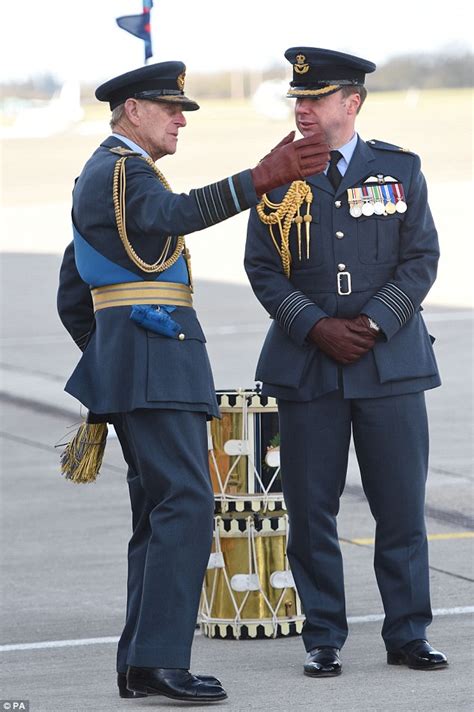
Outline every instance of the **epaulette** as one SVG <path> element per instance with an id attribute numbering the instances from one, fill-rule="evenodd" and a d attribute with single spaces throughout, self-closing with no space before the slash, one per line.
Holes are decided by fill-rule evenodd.
<path id="1" fill-rule="evenodd" d="M 409 149 L 405 148 L 389 143 L 374 139 L 367 141 L 367 143 L 372 147 L 378 149 L 397 152 L 402 152 L 411 154 L 416 155 L 415 153 Z"/>
<path id="2" fill-rule="evenodd" d="M 124 147 L 120 146 L 115 147 L 108 149 L 113 153 L 117 154 L 121 156 L 141 156 L 141 154 L 140 153 Z"/>

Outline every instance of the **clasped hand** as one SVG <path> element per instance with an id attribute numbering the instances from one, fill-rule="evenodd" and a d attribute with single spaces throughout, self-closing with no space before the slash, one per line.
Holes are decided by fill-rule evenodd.
<path id="1" fill-rule="evenodd" d="M 364 314 L 352 319 L 327 317 L 320 320 L 314 325 L 309 334 L 310 341 L 317 345 L 324 353 L 339 363 L 344 364 L 349 364 L 356 361 L 367 352 L 372 349 L 377 339 L 378 334 L 370 328 L 368 319 Z"/>

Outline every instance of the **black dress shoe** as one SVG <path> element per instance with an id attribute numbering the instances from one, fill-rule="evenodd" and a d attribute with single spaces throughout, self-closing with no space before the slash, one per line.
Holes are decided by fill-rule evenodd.
<path id="1" fill-rule="evenodd" d="M 313 649 L 308 654 L 304 666 L 304 674 L 313 677 L 330 677 L 340 675 L 342 671 L 342 667 L 339 655 L 339 649 L 325 646 Z"/>
<path id="2" fill-rule="evenodd" d="M 445 667 L 449 664 L 446 657 L 442 652 L 435 650 L 425 639 L 418 639 L 410 642 L 398 650 L 387 652 L 387 663 L 390 665 L 406 665 L 412 669 L 427 670 L 440 669 Z"/>
<path id="3" fill-rule="evenodd" d="M 129 690 L 146 695 L 162 695 L 171 699 L 189 702 L 216 702 L 226 699 L 227 695 L 220 684 L 211 683 L 198 678 L 185 669 L 137 667 L 129 666 L 127 674 L 127 686 Z"/>
<path id="4" fill-rule="evenodd" d="M 119 694 L 121 698 L 137 698 L 146 697 L 147 695 L 143 693 L 139 693 L 131 691 L 127 688 L 126 673 L 117 673 L 117 682 L 119 690 Z M 210 675 L 203 674 L 201 675 L 195 675 L 196 678 L 202 682 L 206 682 L 213 685 L 223 686 L 219 679 L 214 676 Z"/>
<path id="5" fill-rule="evenodd" d="M 125 673 L 117 673 L 117 681 L 119 692 L 119 696 L 126 699 L 146 697 L 146 694 L 139 693 L 128 690 L 127 686 L 126 675 Z"/>

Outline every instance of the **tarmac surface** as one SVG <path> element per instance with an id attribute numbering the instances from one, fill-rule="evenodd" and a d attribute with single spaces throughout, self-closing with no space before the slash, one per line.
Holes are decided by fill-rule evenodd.
<path id="1" fill-rule="evenodd" d="M 1 666 L 0 709 L 27 709 L 20 706 L 2 706 L 3 700 L 29 700 L 30 712 L 113 712 L 124 709 L 176 709 L 184 706 L 159 697 L 137 700 L 119 700 L 115 684 L 115 642 L 124 620 L 126 553 L 130 519 L 125 469 L 117 441 L 109 439 L 102 474 L 95 485 L 76 487 L 60 478 L 58 444 L 79 418 L 79 405 L 61 390 L 80 354 L 55 316 L 55 294 L 60 257 L 53 255 L 2 255 L 2 331 L 0 343 L 1 469 Z M 387 666 L 380 631 L 383 612 L 372 568 L 374 526 L 353 457 L 339 517 L 339 530 L 344 556 L 350 635 L 342 654 L 344 671 L 340 678 L 316 680 L 302 676 L 304 650 L 300 637 L 244 641 L 211 640 L 197 630 L 193 651 L 192 670 L 218 675 L 230 695 L 221 708 L 231 711 L 288 712 L 292 710 L 332 710 L 352 712 L 404 710 L 448 712 L 473 709 L 471 628 L 473 607 L 472 428 L 472 310 L 430 306 L 424 311 L 430 332 L 436 336 L 436 351 L 445 384 L 427 395 L 431 427 L 431 457 L 427 499 L 427 523 L 430 540 L 432 602 L 435 613 L 429 640 L 449 655 L 450 668 L 434 673 Z M 196 286 L 197 309 L 206 332 L 217 388 L 252 387 L 255 361 L 269 321 L 248 287 L 200 280 Z M 12 293 L 16 296 L 14 312 L 10 307 Z"/>

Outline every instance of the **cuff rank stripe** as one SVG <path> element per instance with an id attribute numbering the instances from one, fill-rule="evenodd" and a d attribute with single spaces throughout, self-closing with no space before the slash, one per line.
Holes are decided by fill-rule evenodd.
<path id="1" fill-rule="evenodd" d="M 294 321 L 300 312 L 308 306 L 314 306 L 314 303 L 310 300 L 301 292 L 295 291 L 286 297 L 279 306 L 276 312 L 275 318 L 286 331 L 289 332 Z"/>
<path id="2" fill-rule="evenodd" d="M 202 218 L 206 226 L 213 225 L 234 215 L 249 207 L 245 198 L 245 193 L 238 173 L 219 182 L 191 191 L 194 195 Z"/>
<path id="3" fill-rule="evenodd" d="M 380 301 L 394 313 L 401 326 L 411 318 L 415 312 L 415 308 L 410 298 L 396 285 L 389 282 L 377 293 L 372 297 Z"/>

